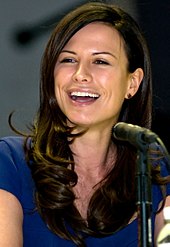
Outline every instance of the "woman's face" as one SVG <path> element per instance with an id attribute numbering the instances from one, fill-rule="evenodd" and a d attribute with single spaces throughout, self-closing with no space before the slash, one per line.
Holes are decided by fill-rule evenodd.
<path id="1" fill-rule="evenodd" d="M 127 70 L 127 65 L 128 63 L 123 44 L 123 42 L 117 30 L 103 23 L 96 22 L 87 25 L 78 31 L 69 41 L 63 49 L 57 60 L 54 71 L 55 87 L 55 93 L 58 104 L 63 112 L 70 121 L 81 126 L 95 128 L 101 126 L 101 128 L 108 127 L 112 127 L 116 122 L 118 118 L 124 98 L 126 97 L 131 81 L 131 75 Z"/>

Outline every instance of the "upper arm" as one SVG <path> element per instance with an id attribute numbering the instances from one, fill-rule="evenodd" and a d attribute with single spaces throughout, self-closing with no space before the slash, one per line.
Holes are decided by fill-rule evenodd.
<path id="1" fill-rule="evenodd" d="M 4 190 L 0 189 L 0 246 L 3 247 L 19 247 L 23 246 L 22 227 L 23 217 L 23 213 L 21 205 L 17 198 L 12 194 Z"/>
<path id="2" fill-rule="evenodd" d="M 160 231 L 164 225 L 164 221 L 163 210 L 157 214 L 155 219 L 155 223 L 154 236 L 155 245 L 156 247 L 156 242 L 158 235 Z M 167 196 L 165 204 L 165 206 L 163 207 L 170 206 L 170 196 Z"/>

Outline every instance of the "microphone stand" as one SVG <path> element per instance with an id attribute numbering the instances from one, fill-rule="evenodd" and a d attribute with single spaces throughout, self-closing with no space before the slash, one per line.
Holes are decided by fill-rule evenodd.
<path id="1" fill-rule="evenodd" d="M 148 144 L 140 142 L 138 144 L 139 146 L 137 158 L 137 169 L 136 176 L 137 194 L 137 198 L 136 203 L 137 207 L 138 219 L 138 246 L 141 247 L 151 247 L 152 245 L 152 237 L 151 216 L 152 203 L 151 194 L 151 167 L 149 163 L 148 165 L 147 153 L 149 146 L 149 144 Z"/>
<path id="2" fill-rule="evenodd" d="M 120 122 L 115 125 L 113 131 L 113 136 L 117 139 L 123 141 L 128 141 L 137 148 L 137 164 L 135 181 L 136 183 L 136 191 L 137 193 L 136 198 L 136 202 L 138 217 L 138 247 L 152 247 L 152 224 L 151 220 L 152 200 L 151 177 L 151 165 L 148 161 L 148 152 L 150 144 L 154 143 L 158 143 L 162 148 L 163 153 L 167 156 L 167 170 L 170 171 L 170 156 L 164 144 L 158 135 L 148 129 L 135 125 Z"/>

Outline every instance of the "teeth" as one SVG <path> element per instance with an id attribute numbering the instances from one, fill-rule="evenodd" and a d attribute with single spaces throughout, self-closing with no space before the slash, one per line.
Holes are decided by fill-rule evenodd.
<path id="1" fill-rule="evenodd" d="M 85 92 L 73 92 L 72 91 L 71 96 L 86 97 L 90 97 L 97 98 L 100 96 L 98 94 Z"/>

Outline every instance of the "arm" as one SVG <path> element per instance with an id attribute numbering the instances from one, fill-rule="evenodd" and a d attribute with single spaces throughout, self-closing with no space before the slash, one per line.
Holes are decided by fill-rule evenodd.
<path id="1" fill-rule="evenodd" d="M 4 190 L 0 189 L 0 246 L 3 247 L 21 247 L 23 246 L 22 227 L 23 217 L 23 213 L 21 205 L 16 197 L 10 193 Z"/>
<path id="2" fill-rule="evenodd" d="M 163 211 L 162 211 L 156 215 L 155 222 L 154 238 L 155 246 L 157 246 L 156 243 L 157 238 L 160 231 L 164 225 L 164 220 Z M 170 206 L 170 196 L 167 196 L 165 204 L 165 208 L 167 206 Z"/>

